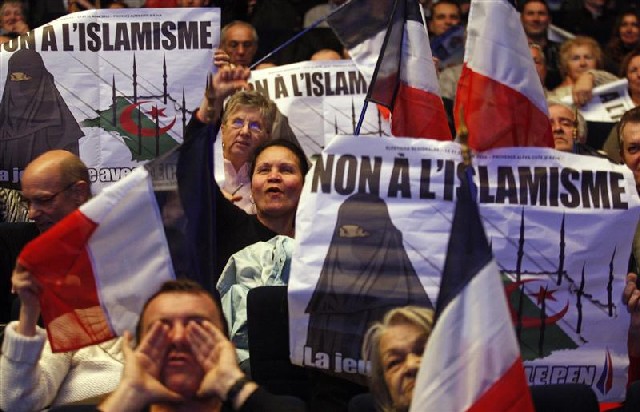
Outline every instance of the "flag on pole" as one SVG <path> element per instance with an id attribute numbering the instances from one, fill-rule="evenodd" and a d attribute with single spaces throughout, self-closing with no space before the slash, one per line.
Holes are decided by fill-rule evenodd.
<path id="1" fill-rule="evenodd" d="M 452 140 L 443 104 L 440 97 L 438 81 L 429 43 L 428 35 L 421 16 L 417 0 L 354 0 L 327 18 L 328 22 L 348 51 L 358 68 L 370 84 L 366 99 L 388 108 L 391 112 L 391 129 L 394 136 L 431 138 L 441 140 Z"/>
<path id="2" fill-rule="evenodd" d="M 469 16 L 464 63 L 456 94 L 454 113 L 457 129 L 460 125 L 462 116 L 469 132 L 468 143 L 471 148 L 480 151 L 498 147 L 532 146 L 553 147 L 553 141 L 543 87 L 535 69 L 524 31 L 518 14 L 512 5 L 505 0 L 472 0 Z"/>
<path id="3" fill-rule="evenodd" d="M 526 381 L 522 362 L 499 272 L 486 237 L 477 206 L 471 195 L 469 173 L 465 173 L 461 182 L 436 309 L 436 319 L 434 329 L 429 339 L 417 378 L 411 411 L 502 411 L 525 412 L 534 410 L 530 393 Z"/>
<path id="4" fill-rule="evenodd" d="M 40 302 L 42 316 L 53 352 L 63 352 L 102 342 L 120 335 L 126 330 L 134 331 L 143 303 L 159 288 L 162 283 L 175 277 L 165 234 L 148 171 L 143 167 L 139 167 L 126 177 L 106 189 L 28 244 L 17 260 L 35 276 L 42 286 Z"/>

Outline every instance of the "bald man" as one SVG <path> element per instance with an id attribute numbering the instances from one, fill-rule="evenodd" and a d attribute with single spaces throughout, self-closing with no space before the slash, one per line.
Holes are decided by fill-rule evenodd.
<path id="1" fill-rule="evenodd" d="M 20 306 L 18 321 L 11 322 L 6 326 L 0 359 L 0 410 L 40 410 L 46 407 L 72 403 L 101 396 L 111 391 L 117 386 L 122 370 L 121 340 L 117 339 L 71 352 L 59 354 L 53 354 L 46 338 L 46 331 L 36 325 L 40 314 L 39 296 L 42 287 L 30 273 L 17 264 L 11 276 L 12 291 L 18 295 Z M 61 150 L 47 151 L 35 159 L 26 167 L 22 181 L 22 194 L 28 205 L 28 213 L 40 232 L 45 231 L 88 200 L 91 196 L 88 169 L 75 154 Z"/>
<path id="2" fill-rule="evenodd" d="M 25 169 L 22 180 L 22 195 L 28 206 L 28 217 L 33 220 L 40 231 L 45 231 L 88 200 L 91 196 L 89 175 L 88 170 L 80 158 L 70 152 L 62 150 L 52 150 L 45 153 L 33 160 Z"/>

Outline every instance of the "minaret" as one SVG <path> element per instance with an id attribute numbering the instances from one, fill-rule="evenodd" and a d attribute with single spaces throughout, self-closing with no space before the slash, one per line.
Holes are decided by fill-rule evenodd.
<path id="1" fill-rule="evenodd" d="M 166 60 L 166 56 L 164 56 L 163 59 L 163 102 L 166 106 L 167 102 L 168 91 L 167 88 L 167 71 Z"/>
<path id="2" fill-rule="evenodd" d="M 578 312 L 578 317 L 576 331 L 579 335 L 581 331 L 582 320 L 583 316 L 582 309 L 582 304 L 581 299 L 584 294 L 585 280 L 585 269 L 584 264 L 582 269 L 580 285 L 578 290 L 576 293 L 577 299 L 576 303 L 576 307 Z"/>
<path id="3" fill-rule="evenodd" d="M 134 53 L 133 60 L 133 73 L 132 77 L 133 93 L 133 103 L 137 103 L 137 71 L 136 56 Z"/>
<path id="4" fill-rule="evenodd" d="M 560 286 L 564 270 L 565 252 L 565 214 L 563 214 L 563 218 L 561 224 L 560 232 L 559 255 L 559 263 L 558 267 L 556 284 Z"/>
<path id="5" fill-rule="evenodd" d="M 116 91 L 115 80 L 115 75 L 113 75 L 112 78 L 112 124 L 115 128 L 116 124 L 117 108 Z"/>
<path id="6" fill-rule="evenodd" d="M 608 316 L 613 318 L 613 300 L 612 293 L 613 289 L 612 285 L 614 280 L 614 270 L 613 266 L 615 255 L 616 255 L 617 247 L 613 251 L 609 264 L 609 274 L 607 286 L 607 298 Z"/>

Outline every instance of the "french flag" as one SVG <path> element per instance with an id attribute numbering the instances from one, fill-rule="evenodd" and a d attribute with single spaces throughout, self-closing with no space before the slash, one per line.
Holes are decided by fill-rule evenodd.
<path id="1" fill-rule="evenodd" d="M 389 109 L 391 113 L 391 128 L 393 136 L 430 138 L 441 140 L 452 140 L 443 104 L 440 97 L 438 81 L 427 34 L 417 0 L 353 0 L 328 17 L 327 21 L 347 49 L 358 68 L 370 84 L 366 100 L 374 102 Z"/>
<path id="2" fill-rule="evenodd" d="M 28 244 L 18 258 L 19 263 L 32 273 L 42 285 L 40 300 L 41 312 L 53 352 L 65 352 L 105 341 L 120 335 L 126 330 L 134 331 L 143 303 L 159 288 L 162 283 L 175 277 L 164 229 L 148 171 L 143 167 L 139 167 L 126 177 L 107 188 Z"/>
<path id="3" fill-rule="evenodd" d="M 454 116 L 456 120 L 456 128 L 460 130 L 462 117 L 468 130 L 468 143 L 471 148 L 478 151 L 499 147 L 531 146 L 546 147 L 553 147 L 553 140 L 543 88 L 535 69 L 524 31 L 518 14 L 512 5 L 505 0 L 472 0 L 467 31 L 467 37 L 463 70 L 457 89 Z"/>
<path id="4" fill-rule="evenodd" d="M 416 382 L 411 411 L 509 411 L 518 412 L 535 411 L 527 384 L 519 349 L 508 308 L 499 272 L 486 237 L 477 206 L 471 194 L 468 169 L 462 178 L 436 308 L 436 319 L 434 329 L 428 341 Z"/>

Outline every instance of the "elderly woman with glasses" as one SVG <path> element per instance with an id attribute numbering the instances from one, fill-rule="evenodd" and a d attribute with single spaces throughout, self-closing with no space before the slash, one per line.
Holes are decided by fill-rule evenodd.
<path id="1" fill-rule="evenodd" d="M 224 182 L 221 187 L 223 194 L 238 207 L 250 214 L 256 213 L 251 196 L 249 169 L 249 161 L 254 152 L 256 147 L 270 139 L 276 109 L 274 103 L 266 97 L 254 91 L 238 91 L 228 99 L 221 121 L 221 134 L 224 163 Z M 213 108 L 205 98 L 200 110 L 196 112 L 197 119 L 204 123 L 211 117 Z"/>

